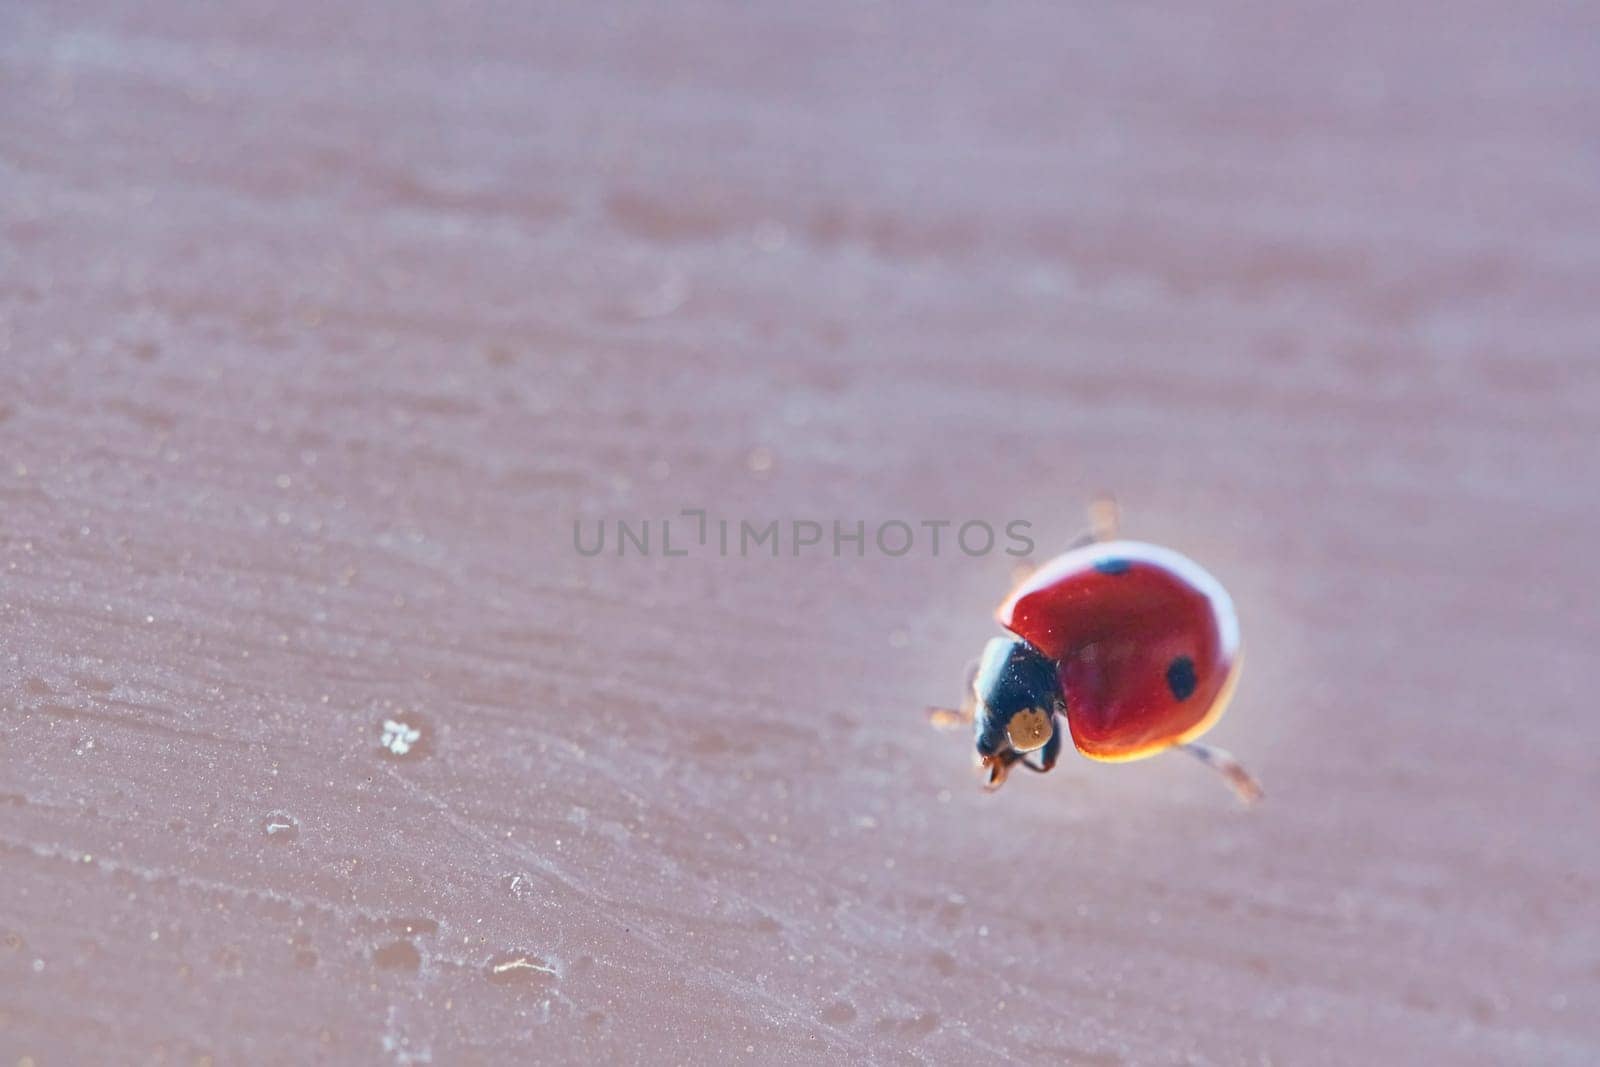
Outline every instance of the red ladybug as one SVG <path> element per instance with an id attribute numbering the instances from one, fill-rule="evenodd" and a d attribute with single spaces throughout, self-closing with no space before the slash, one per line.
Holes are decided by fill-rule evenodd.
<path id="1" fill-rule="evenodd" d="M 1066 732 L 1081 755 L 1106 762 L 1133 761 L 1179 746 L 1221 772 L 1246 802 L 1260 799 L 1261 788 L 1229 754 L 1196 740 L 1223 715 L 1240 672 L 1239 629 L 1230 596 L 1216 579 L 1182 554 L 1154 545 L 1118 539 L 1115 504 L 1103 499 L 1092 507 L 1093 537 L 1027 576 L 996 611 L 997 621 L 1016 636 L 990 640 L 973 674 L 963 710 L 933 709 L 936 723 L 973 722 L 979 763 L 989 770 L 989 788 L 997 788 L 1015 764 L 1044 774 L 1055 766 Z M 1025 757 L 1038 751 L 1038 763 Z"/>

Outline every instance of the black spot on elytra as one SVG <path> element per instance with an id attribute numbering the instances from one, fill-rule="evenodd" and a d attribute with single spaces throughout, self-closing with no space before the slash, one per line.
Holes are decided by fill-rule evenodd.
<path id="1" fill-rule="evenodd" d="M 1184 701 L 1194 693 L 1199 683 L 1193 661 L 1189 656 L 1178 656 L 1170 663 L 1166 673 L 1167 684 L 1177 701 Z"/>
<path id="2" fill-rule="evenodd" d="M 1103 574 L 1115 576 L 1126 574 L 1131 568 L 1132 564 L 1128 560 L 1119 558 L 1108 558 L 1095 563 L 1093 568 Z"/>

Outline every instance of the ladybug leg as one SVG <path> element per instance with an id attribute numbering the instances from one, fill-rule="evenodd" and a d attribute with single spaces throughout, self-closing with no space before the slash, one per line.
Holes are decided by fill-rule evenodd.
<path id="1" fill-rule="evenodd" d="M 1011 752 L 1012 762 L 1036 773 L 1042 774 L 1049 773 L 1057 763 L 1063 746 L 1064 725 L 1058 715 L 1053 719 L 1054 731 L 1050 739 L 1039 751 L 1040 762 L 1036 763 L 1024 756 Z"/>
<path id="2" fill-rule="evenodd" d="M 1040 763 L 1037 767 L 1030 762 L 1029 767 L 1041 773 L 1048 773 L 1056 765 L 1063 747 L 1063 736 L 1066 731 L 1066 725 L 1060 715 L 1053 715 L 1052 719 L 1053 731 L 1051 738 L 1039 752 Z"/>
<path id="3" fill-rule="evenodd" d="M 1222 775 L 1241 801 L 1247 805 L 1253 804 L 1264 797 L 1264 790 L 1249 772 L 1227 751 L 1213 746 L 1196 742 L 1189 742 L 1179 747 Z"/>
<path id="4" fill-rule="evenodd" d="M 925 708 L 929 724 L 940 730 L 952 730 L 972 723 L 974 716 L 972 709 L 968 708 L 957 709 L 935 706 Z"/>
<path id="5" fill-rule="evenodd" d="M 1008 749 L 992 757 L 980 757 L 980 765 L 988 769 L 989 777 L 985 784 L 986 791 L 995 791 L 1003 784 L 1010 771 L 1019 766 L 1038 774 L 1048 774 L 1056 764 L 1062 748 L 1061 730 L 1058 722 L 1057 731 L 1039 752 L 1042 763 L 1036 764 L 1025 755 L 1012 749 Z"/>
<path id="6" fill-rule="evenodd" d="M 1020 753 L 1008 749 L 992 756 L 980 756 L 978 764 L 989 772 L 984 785 L 985 790 L 991 792 L 998 790 L 1004 783 L 1012 767 L 1020 762 L 1027 766 L 1026 761 Z"/>
<path id="7" fill-rule="evenodd" d="M 1094 541 L 1099 542 L 1115 540 L 1120 536 L 1120 507 L 1111 493 L 1101 492 L 1091 502 L 1088 509 L 1091 534 Z"/>
<path id="8" fill-rule="evenodd" d="M 1091 544 L 1115 540 L 1120 536 L 1120 509 L 1114 497 L 1103 492 L 1096 495 L 1091 501 L 1088 508 L 1089 529 L 1069 544 L 1068 550 L 1081 548 Z"/>
<path id="9" fill-rule="evenodd" d="M 947 730 L 969 725 L 974 721 L 976 711 L 977 699 L 974 686 L 979 666 L 978 661 L 974 660 L 969 663 L 965 679 L 963 703 L 959 709 L 930 706 L 926 710 L 930 724 L 937 728 Z"/>

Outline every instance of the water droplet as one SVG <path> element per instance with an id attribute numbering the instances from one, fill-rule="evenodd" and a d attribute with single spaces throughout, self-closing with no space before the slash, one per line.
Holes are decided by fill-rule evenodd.
<path id="1" fill-rule="evenodd" d="M 555 982 L 559 977 L 559 973 L 549 961 L 533 953 L 519 950 L 513 950 L 496 955 L 487 963 L 485 972 L 489 981 L 497 985 L 516 986 L 542 986 Z"/>
<path id="2" fill-rule="evenodd" d="M 262 822 L 262 827 L 267 837 L 275 842 L 284 843 L 294 840 L 298 834 L 298 821 L 286 812 L 275 811 L 266 815 Z"/>

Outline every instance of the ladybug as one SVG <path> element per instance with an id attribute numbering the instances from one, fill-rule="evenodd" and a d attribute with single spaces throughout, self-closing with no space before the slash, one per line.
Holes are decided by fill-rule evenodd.
<path id="1" fill-rule="evenodd" d="M 1024 577 L 997 610 L 996 619 L 1012 636 L 991 638 L 970 676 L 969 692 L 962 710 L 929 709 L 936 725 L 973 724 L 978 762 L 988 772 L 987 788 L 998 788 L 1015 765 L 1046 774 L 1055 766 L 1068 734 L 1080 755 L 1105 762 L 1128 762 L 1179 747 L 1219 771 L 1247 804 L 1260 798 L 1263 790 L 1231 755 L 1197 740 L 1222 716 L 1237 684 L 1241 665 L 1238 623 L 1230 597 L 1218 581 L 1190 559 L 1168 548 L 1119 538 L 1116 504 L 1104 497 L 1090 507 L 1093 533 L 1072 549 Z"/>

